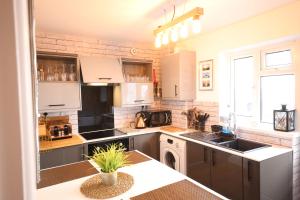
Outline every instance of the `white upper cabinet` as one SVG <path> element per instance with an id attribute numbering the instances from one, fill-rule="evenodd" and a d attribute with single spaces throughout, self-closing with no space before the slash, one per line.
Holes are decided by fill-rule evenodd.
<path id="1" fill-rule="evenodd" d="M 37 52 L 38 72 L 38 90 L 37 94 L 38 100 L 38 109 L 40 113 L 45 112 L 57 112 L 73 110 L 81 110 L 81 94 L 79 78 L 79 68 L 77 55 L 73 54 L 64 54 L 44 52 Z"/>
<path id="2" fill-rule="evenodd" d="M 38 104 L 39 112 L 55 112 L 73 110 L 80 110 L 81 108 L 81 104 L 80 85 L 77 83 L 58 83 L 44 82 L 40 82 L 38 88 Z"/>
<path id="3" fill-rule="evenodd" d="M 85 56 L 81 56 L 80 59 L 80 63 L 82 72 L 83 82 L 88 84 L 91 83 L 120 83 L 124 82 L 123 74 L 122 71 L 122 67 L 120 59 L 116 58 L 104 57 L 95 57 L 91 56 L 89 57 Z"/>
<path id="4" fill-rule="evenodd" d="M 154 100 L 153 95 L 153 83 L 123 83 L 119 86 L 115 86 L 114 89 L 114 106 L 121 107 L 126 107 L 139 106 L 148 105 L 152 104 Z"/>
<path id="5" fill-rule="evenodd" d="M 168 100 L 194 100 L 196 91 L 195 92 L 196 76 L 196 56 L 195 52 L 187 51 L 183 51 L 181 52 L 166 56 L 161 59 L 161 68 L 162 94 L 162 98 Z"/>

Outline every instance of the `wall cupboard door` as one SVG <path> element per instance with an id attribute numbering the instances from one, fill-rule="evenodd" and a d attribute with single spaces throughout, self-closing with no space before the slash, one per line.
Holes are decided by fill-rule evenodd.
<path id="1" fill-rule="evenodd" d="M 148 105 L 152 103 L 153 103 L 154 99 L 153 94 L 153 83 L 122 83 L 120 87 L 118 87 L 118 86 L 114 88 L 114 105 L 116 106 L 120 106 L 124 107 L 129 106 L 135 106 Z"/>
<path id="2" fill-rule="evenodd" d="M 238 200 L 243 199 L 243 180 L 242 165 L 243 161 L 241 157 L 225 152 L 213 149 L 211 149 L 211 183 L 212 189 L 228 198 Z"/>
<path id="3" fill-rule="evenodd" d="M 160 133 L 156 132 L 154 133 L 144 134 L 142 135 L 134 136 L 134 149 L 137 150 L 138 150 L 155 159 L 159 161 L 160 159 L 160 142 L 159 137 L 160 139 Z"/>
<path id="4" fill-rule="evenodd" d="M 161 59 L 161 71 L 162 79 L 161 77 L 162 85 L 162 95 L 163 99 L 177 99 L 179 96 L 179 92 L 178 88 L 179 84 L 179 76 L 180 68 L 179 63 L 180 65 L 180 59 L 179 61 L 180 55 L 178 54 L 173 54 L 175 55 L 168 56 Z"/>
<path id="5" fill-rule="evenodd" d="M 195 52 L 187 51 L 181 51 L 183 52 L 173 54 L 166 56 L 161 59 L 161 70 L 162 92 L 162 98 L 168 100 L 168 99 L 173 100 L 191 100 L 195 99 L 195 95 L 196 91 L 195 92 L 196 78 L 196 59 Z"/>
<path id="6" fill-rule="evenodd" d="M 208 187 L 210 187 L 211 178 L 210 177 L 211 173 L 211 169 L 210 164 L 211 163 L 210 156 L 210 152 L 209 148 L 200 144 L 195 143 L 191 142 L 187 142 L 187 176 L 191 178 Z"/>
<path id="7" fill-rule="evenodd" d="M 69 110 L 80 110 L 81 108 L 81 103 L 80 84 L 78 83 L 58 83 L 44 82 L 40 82 L 38 85 L 38 102 L 39 112 L 50 112 Z"/>

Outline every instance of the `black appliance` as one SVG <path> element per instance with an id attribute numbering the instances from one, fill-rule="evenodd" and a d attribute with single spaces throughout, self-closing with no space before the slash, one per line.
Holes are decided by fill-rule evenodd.
<path id="1" fill-rule="evenodd" d="M 92 156 L 94 151 L 96 147 L 99 147 L 105 149 L 110 145 L 114 143 L 118 143 L 116 144 L 122 143 L 123 145 L 126 149 L 128 151 L 133 149 L 132 145 L 133 143 L 132 139 L 126 137 L 114 139 L 110 139 L 104 140 L 102 139 L 105 138 L 116 136 L 126 135 L 127 134 L 117 130 L 100 130 L 102 131 L 97 131 L 81 133 L 79 134 L 88 141 L 84 145 L 84 154 L 90 156 Z"/>
<path id="2" fill-rule="evenodd" d="M 96 131 L 100 130 L 113 129 L 114 127 L 113 101 L 113 86 L 92 86 L 81 84 L 82 111 L 78 111 L 78 127 L 80 133 L 85 132 Z"/>
<path id="3" fill-rule="evenodd" d="M 141 113 L 143 113 L 146 119 L 145 122 L 147 127 L 156 127 L 170 125 L 172 124 L 172 112 L 169 110 L 150 110 L 146 111 L 141 111 Z"/>

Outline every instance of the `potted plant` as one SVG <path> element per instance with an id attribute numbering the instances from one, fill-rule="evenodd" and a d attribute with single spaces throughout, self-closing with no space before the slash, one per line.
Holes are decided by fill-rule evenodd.
<path id="1" fill-rule="evenodd" d="M 124 166 L 128 165 L 128 155 L 125 154 L 125 150 L 126 150 L 122 144 L 121 143 L 117 144 L 113 143 L 113 144 L 107 146 L 106 151 L 104 148 L 96 147 L 93 152 L 93 155 L 89 158 L 93 160 L 101 169 L 101 176 L 103 184 L 109 186 L 115 185 L 117 182 L 117 169 L 118 169 Z"/>

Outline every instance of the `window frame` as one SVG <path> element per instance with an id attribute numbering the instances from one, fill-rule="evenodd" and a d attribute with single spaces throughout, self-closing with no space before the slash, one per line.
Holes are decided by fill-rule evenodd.
<path id="1" fill-rule="evenodd" d="M 272 128 L 272 124 L 264 122 L 262 122 L 262 99 L 261 78 L 269 76 L 292 75 L 296 75 L 295 64 L 295 45 L 291 42 L 283 42 L 275 44 L 262 46 L 246 50 L 241 50 L 230 54 L 230 88 L 230 103 L 231 107 L 230 111 L 234 113 L 236 118 L 236 122 L 240 121 L 236 115 L 236 111 L 235 80 L 235 71 L 234 60 L 249 57 L 253 57 L 254 67 L 253 79 L 254 81 L 254 100 L 253 104 L 254 108 L 254 116 L 250 118 L 249 117 L 250 121 L 245 123 L 237 124 L 238 126 L 245 127 L 255 127 L 260 126 Z M 272 67 L 268 68 L 266 65 L 266 55 L 269 53 L 284 51 L 290 49 L 292 58 L 292 63 L 287 65 L 287 67 Z M 295 93 L 296 96 L 296 90 Z"/>

